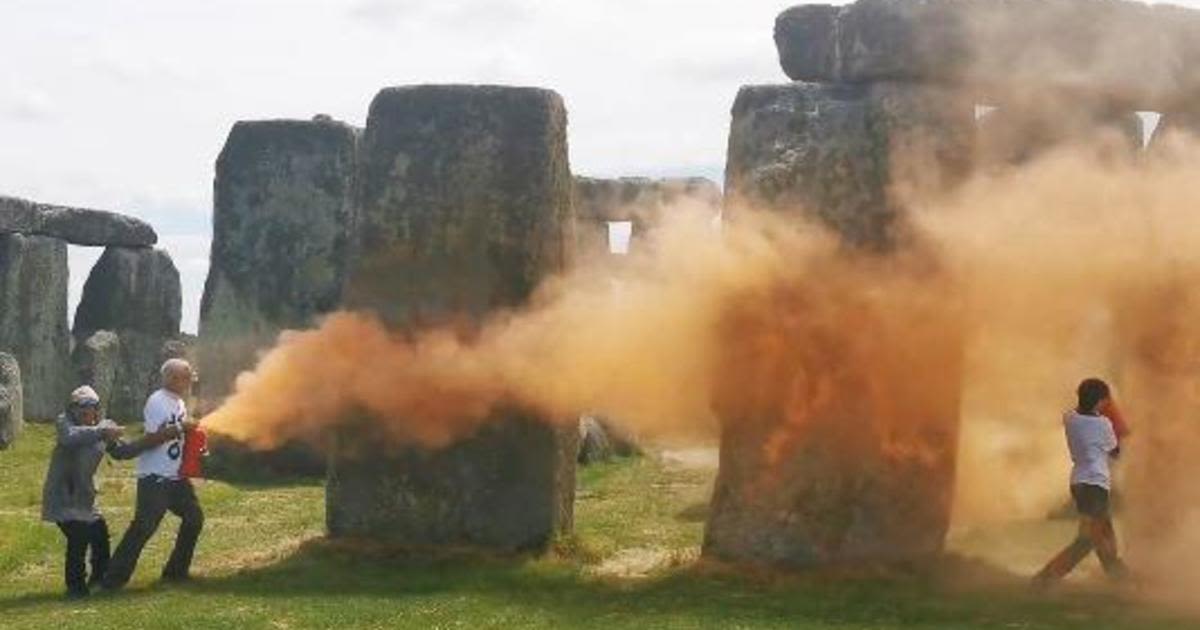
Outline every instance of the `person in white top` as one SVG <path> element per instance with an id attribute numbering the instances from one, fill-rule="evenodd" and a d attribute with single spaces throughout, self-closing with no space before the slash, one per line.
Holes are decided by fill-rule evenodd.
<path id="1" fill-rule="evenodd" d="M 1063 578 L 1094 550 L 1108 575 L 1115 579 L 1124 579 L 1128 574 L 1128 569 L 1118 555 L 1117 543 L 1109 508 L 1109 499 L 1112 483 L 1110 461 L 1120 454 L 1119 444 L 1112 420 L 1101 414 L 1100 409 L 1110 401 L 1110 389 L 1104 381 L 1095 378 L 1084 380 L 1077 389 L 1078 406 L 1064 415 L 1064 428 L 1068 447 L 1073 464 L 1070 479 L 1070 491 L 1081 519 L 1078 535 L 1075 540 L 1050 561 L 1034 578 L 1034 586 L 1043 587 Z"/>
<path id="2" fill-rule="evenodd" d="M 163 580 L 180 581 L 188 579 L 194 550 L 203 526 L 204 516 L 190 480 L 179 476 L 186 432 L 198 424 L 189 418 L 184 398 L 190 393 L 193 377 L 192 367 L 183 359 L 170 359 L 161 367 L 162 387 L 149 396 L 144 409 L 145 432 L 150 433 L 173 432 L 173 438 L 143 452 L 137 462 L 137 495 L 134 518 L 113 555 L 102 583 L 106 589 L 118 589 L 125 585 L 132 575 L 144 546 L 157 529 L 165 513 L 169 511 L 181 518 L 181 523 L 171 556 L 162 573 Z"/>

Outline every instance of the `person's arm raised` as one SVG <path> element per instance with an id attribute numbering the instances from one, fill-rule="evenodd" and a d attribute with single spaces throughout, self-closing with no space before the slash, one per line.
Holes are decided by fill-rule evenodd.
<path id="1" fill-rule="evenodd" d="M 56 420 L 57 443 L 64 446 L 74 447 L 92 444 L 108 438 L 103 427 L 74 424 L 68 415 L 64 414 Z"/>
<path id="2" fill-rule="evenodd" d="M 110 445 L 108 451 L 113 458 L 119 460 L 131 459 L 146 451 L 179 437 L 180 429 L 172 424 L 165 424 L 157 431 L 153 433 L 148 433 L 131 442 L 120 440 Z"/>

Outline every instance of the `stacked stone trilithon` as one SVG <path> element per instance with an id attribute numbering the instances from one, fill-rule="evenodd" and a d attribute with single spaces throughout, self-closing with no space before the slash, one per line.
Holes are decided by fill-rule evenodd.
<path id="1" fill-rule="evenodd" d="M 949 521 L 957 441 L 960 339 L 955 329 L 934 330 L 914 315 L 904 334 L 923 337 L 946 352 L 927 354 L 930 365 L 910 366 L 911 374 L 927 372 L 939 375 L 934 383 L 920 386 L 936 394 L 907 395 L 903 368 L 894 370 L 899 382 L 875 383 L 877 391 L 863 392 L 864 381 L 890 371 L 886 364 L 860 371 L 848 334 L 886 348 L 898 329 L 867 316 L 853 333 L 830 332 L 819 340 L 807 338 L 813 331 L 792 329 L 789 317 L 749 312 L 750 330 L 769 330 L 780 336 L 797 335 L 795 360 L 785 360 L 786 371 L 726 375 L 731 384 L 748 378 L 771 379 L 785 373 L 822 379 L 828 395 L 815 409 L 816 416 L 804 418 L 805 435 L 780 449 L 776 443 L 798 420 L 788 384 L 777 382 L 779 399 L 747 409 L 715 401 L 722 417 L 721 460 L 704 541 L 704 554 L 725 560 L 790 567 L 921 558 L 939 553 Z M 805 6 L 783 13 L 776 26 L 782 61 L 793 78 L 814 81 L 743 87 L 734 103 L 726 170 L 726 212 L 733 220 L 747 208 L 782 213 L 820 224 L 864 256 L 884 256 L 915 243 L 905 228 L 906 202 L 896 191 L 941 190 L 967 176 L 974 152 L 975 104 L 970 94 L 951 85 L 882 73 L 845 76 L 854 63 L 838 57 L 843 51 L 859 52 L 836 41 L 847 20 L 857 19 L 863 2 L 845 7 Z M 874 417 L 883 409 L 868 398 L 878 396 L 908 396 L 910 419 Z M 816 343 L 845 358 L 841 369 L 811 358 L 804 343 Z M 921 456 L 900 456 L 879 437 L 901 425 L 906 449 Z M 875 46 L 892 34 L 881 24 L 855 24 L 870 32 L 865 41 Z M 725 363 L 754 367 L 765 359 L 740 355 L 735 347 Z M 885 64 L 892 62 L 872 48 L 870 60 Z M 740 345 L 755 347 L 753 338 Z"/>
<path id="2" fill-rule="evenodd" d="M 125 369 L 132 360 L 121 350 L 153 346 L 153 350 L 140 353 L 158 355 L 162 339 L 178 336 L 180 303 L 179 278 L 166 254 L 149 249 L 158 241 L 153 228 L 138 219 L 105 211 L 51 205 L 0 196 L 0 351 L 13 356 L 19 365 L 24 415 L 33 420 L 50 420 L 63 410 L 68 391 L 81 383 L 97 385 L 111 415 L 124 421 L 140 418 L 141 402 L 131 402 L 132 390 L 144 397 L 142 370 Z M 67 244 L 108 247 L 90 278 L 77 317 L 75 365 L 71 360 L 72 333 L 67 320 Z M 115 333 L 99 332 L 109 328 L 135 333 L 123 347 Z M 22 407 L 20 399 L 10 399 L 9 414 Z M 128 261 L 149 259 L 148 265 Z M 156 339 L 150 341 L 139 333 L 148 333 Z"/>
<path id="3" fill-rule="evenodd" d="M 783 70 L 795 84 L 744 87 L 734 104 L 726 176 L 727 213 L 754 207 L 813 218 L 862 252 L 886 255 L 899 247 L 920 247 L 919 239 L 905 229 L 907 193 L 937 192 L 951 187 L 974 169 L 1024 162 L 1048 148 L 1069 143 L 1126 151 L 1142 148 L 1142 125 L 1134 110 L 1165 111 L 1164 128 L 1187 126 L 1200 83 L 1186 61 L 1200 61 L 1200 22 L 1195 11 L 1123 1 L 1057 0 L 862 0 L 846 5 L 802 5 L 783 12 L 776 21 L 775 38 Z M 880 412 L 857 404 L 854 384 L 835 390 L 828 418 L 816 418 L 804 445 L 782 461 L 768 461 L 764 443 L 788 418 L 784 401 L 752 418 L 724 417 L 721 465 L 705 541 L 705 553 L 727 559 L 800 567 L 842 561 L 914 558 L 938 553 L 949 523 L 961 375 L 961 330 L 926 330 L 917 319 L 905 334 L 929 338 L 926 344 L 943 350 L 924 369 L 912 365 L 909 374 L 939 374 L 940 383 L 887 383 L 899 395 L 922 393 L 911 423 L 923 427 L 904 448 L 923 454 L 920 461 L 896 462 L 866 439 Z M 868 340 L 886 331 L 869 328 L 855 334 Z"/>
<path id="4" fill-rule="evenodd" d="M 720 188 L 712 181 L 700 177 L 656 179 L 633 177 L 608 179 L 578 176 L 574 178 L 573 201 L 576 223 L 576 261 L 589 261 L 613 253 L 610 241 L 610 223 L 630 223 L 629 251 L 635 250 L 647 231 L 662 221 L 664 213 L 684 207 L 707 210 L 715 216 L 719 211 L 722 195 Z"/>

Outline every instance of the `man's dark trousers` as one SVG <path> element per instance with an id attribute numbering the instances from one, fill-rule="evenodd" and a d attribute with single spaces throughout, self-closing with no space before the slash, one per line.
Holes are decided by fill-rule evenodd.
<path id="1" fill-rule="evenodd" d="M 88 585 L 99 581 L 106 572 L 109 561 L 109 532 L 104 518 L 98 518 L 93 521 L 64 521 L 56 524 L 68 540 L 65 559 L 65 579 L 69 595 L 83 595 L 88 592 Z M 91 551 L 91 578 L 89 582 L 86 569 L 86 558 L 89 547 Z"/>
<path id="2" fill-rule="evenodd" d="M 138 479 L 136 505 L 134 518 L 112 557 L 108 571 L 103 580 L 104 588 L 119 588 L 128 582 L 134 571 L 144 546 L 156 531 L 165 513 L 169 511 L 182 518 L 174 548 L 162 574 L 164 579 L 187 579 L 196 543 L 203 527 L 203 514 L 189 479 L 167 479 L 159 476 L 149 475 Z"/>

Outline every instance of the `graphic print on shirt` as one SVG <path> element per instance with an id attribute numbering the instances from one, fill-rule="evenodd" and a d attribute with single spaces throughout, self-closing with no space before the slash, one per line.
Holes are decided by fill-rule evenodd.
<path id="1" fill-rule="evenodd" d="M 176 438 L 169 443 L 167 450 L 168 457 L 172 460 L 178 460 L 182 454 L 183 443 L 181 438 Z M 171 424 L 177 427 L 182 427 L 182 423 L 186 420 L 186 411 L 176 414 L 172 414 L 169 421 L 164 424 Z"/>

